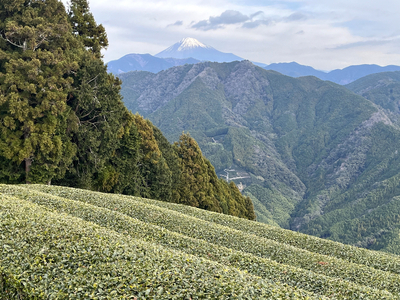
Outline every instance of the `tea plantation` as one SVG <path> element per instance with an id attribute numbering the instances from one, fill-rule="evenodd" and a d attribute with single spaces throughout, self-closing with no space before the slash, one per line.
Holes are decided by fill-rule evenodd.
<path id="1" fill-rule="evenodd" d="M 199 299 L 400 299 L 400 256 L 371 251 L 317 238 L 256 222 L 176 204 L 128 196 L 101 193 L 64 187 L 37 185 L 0 185 L 0 299 Z"/>

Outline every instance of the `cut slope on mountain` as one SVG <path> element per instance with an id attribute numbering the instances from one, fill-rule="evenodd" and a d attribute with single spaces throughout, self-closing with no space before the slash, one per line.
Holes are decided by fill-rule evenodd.
<path id="1" fill-rule="evenodd" d="M 107 194 L 71 188 L 39 185 L 20 186 L 0 185 L 0 240 L 3 250 L 0 254 L 2 287 L 0 295 L 7 299 L 44 297 L 71 298 L 102 297 L 106 299 L 134 297 L 141 298 L 160 297 L 164 299 L 217 297 L 226 298 L 249 297 L 253 299 L 274 298 L 297 299 L 398 299 L 400 288 L 400 257 L 353 247 L 285 230 L 272 226 L 174 204 L 129 196 Z"/>
<path id="2" fill-rule="evenodd" d="M 365 247 L 399 253 L 400 205 L 400 190 L 397 179 L 400 175 L 400 158 L 397 151 L 400 146 L 400 131 L 383 110 L 371 102 L 341 86 L 312 77 L 293 78 L 257 67 L 247 61 L 220 64 L 216 63 L 203 63 L 172 68 L 156 74 L 135 72 L 122 75 L 122 93 L 126 106 L 133 111 L 138 111 L 159 127 L 170 141 L 174 141 L 182 131 L 189 131 L 198 142 L 203 152 L 215 167 L 218 174 L 228 176 L 245 187 L 243 192 L 254 200 L 258 218 L 269 223 L 350 244 L 355 244 Z"/>
<path id="3" fill-rule="evenodd" d="M 225 53 L 221 52 L 210 46 L 204 44 L 193 38 L 185 38 L 157 54 L 154 56 L 161 58 L 180 58 L 178 59 L 193 58 L 201 61 L 224 62 L 230 62 L 238 60 L 241 61 L 243 59 L 231 53 Z"/>

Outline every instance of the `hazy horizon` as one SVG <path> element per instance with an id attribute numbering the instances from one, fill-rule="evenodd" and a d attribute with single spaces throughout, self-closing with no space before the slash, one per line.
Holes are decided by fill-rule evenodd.
<path id="1" fill-rule="evenodd" d="M 353 1 L 301 0 L 282 1 L 206 0 L 181 0 L 171 1 L 149 0 L 138 0 L 133 2 L 125 0 L 108 1 L 104 0 L 91 0 L 89 4 L 96 21 L 104 25 L 108 35 L 110 45 L 104 53 L 104 62 L 117 59 L 129 53 L 135 53 L 155 55 L 185 37 L 192 37 L 223 52 L 231 53 L 249 60 L 267 64 L 283 62 L 295 62 L 325 71 L 344 68 L 351 65 L 367 64 L 388 65 L 400 65 L 400 30 L 396 27 L 397 13 L 400 9 L 400 2 L 392 0 L 383 2 L 357 0 Z"/>

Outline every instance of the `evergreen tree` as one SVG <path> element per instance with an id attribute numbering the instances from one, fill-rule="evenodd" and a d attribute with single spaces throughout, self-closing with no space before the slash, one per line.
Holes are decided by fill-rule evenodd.
<path id="1" fill-rule="evenodd" d="M 118 181 L 112 191 L 116 193 L 139 196 L 146 194 L 147 190 L 142 175 L 141 177 L 140 169 L 141 159 L 139 151 L 140 138 L 135 124 L 133 122 L 130 127 L 125 127 L 125 132 L 120 142 L 119 146 L 111 160 L 111 164 L 114 166 L 118 173 Z"/>
<path id="2" fill-rule="evenodd" d="M 246 212 L 244 218 L 246 218 L 250 220 L 256 220 L 256 216 L 253 203 L 249 196 L 245 196 L 245 210 Z"/>
<path id="3" fill-rule="evenodd" d="M 67 122 L 71 117 L 71 112 L 66 103 L 67 92 L 71 84 L 70 74 L 77 69 L 77 64 L 73 59 L 73 49 L 77 47 L 72 35 L 66 12 L 62 3 L 56 0 L 37 1 L 31 0 L 5 0 L 0 2 L 0 155 L 7 169 L 2 175 L 10 174 L 11 170 L 17 170 L 18 174 L 9 176 L 8 180 L 12 181 L 16 180 L 30 182 L 48 182 L 56 176 L 62 176 L 74 156 L 75 148 L 66 135 Z"/>
<path id="4" fill-rule="evenodd" d="M 180 137 L 179 142 L 175 143 L 174 145 L 180 164 L 180 178 L 173 200 L 176 202 L 208 210 L 219 212 L 253 220 L 255 220 L 254 208 L 250 198 L 243 196 L 237 187 L 233 182 L 227 183 L 223 180 L 218 178 L 212 165 L 203 155 L 196 141 L 188 134 L 183 133 Z"/>
<path id="5" fill-rule="evenodd" d="M 90 11 L 88 2 L 85 0 L 71 0 L 71 4 L 69 10 L 69 19 L 73 29 L 74 34 L 78 36 L 83 43 L 85 47 L 91 51 L 97 58 L 101 58 L 101 50 L 108 46 L 108 41 L 106 33 L 104 27 L 100 24 L 99 26 L 96 22 L 91 12 Z"/>
<path id="6" fill-rule="evenodd" d="M 160 151 L 167 164 L 168 168 L 170 172 L 171 180 L 170 179 L 171 184 L 170 189 L 171 190 L 168 194 L 170 197 L 166 199 L 165 196 L 163 200 L 168 201 L 173 201 L 172 197 L 174 192 L 177 188 L 179 184 L 180 178 L 180 167 L 178 157 L 173 147 L 164 136 L 161 131 L 161 130 L 156 127 L 150 123 L 152 127 L 154 136 L 157 142 Z"/>
<path id="7" fill-rule="evenodd" d="M 138 151 L 130 148 L 134 145 L 126 140 L 126 136 L 131 135 L 134 140 L 136 130 L 131 128 L 133 123 L 133 115 L 125 108 L 119 93 L 121 82 L 111 74 L 107 74 L 107 69 L 102 60 L 100 52 L 108 43 L 106 34 L 102 25 L 97 25 L 89 10 L 89 6 L 86 0 L 72 0 L 69 10 L 69 19 L 74 37 L 83 45 L 78 54 L 79 60 L 79 70 L 74 74 L 72 87 L 68 96 L 68 105 L 74 112 L 76 127 L 72 135 L 72 141 L 77 146 L 78 152 L 73 165 L 65 178 L 56 183 L 108 192 L 115 190 L 125 190 L 127 177 L 119 168 L 125 169 L 126 167 L 121 160 L 127 152 Z M 132 160 L 136 160 L 137 156 L 133 155 Z"/>
<path id="8" fill-rule="evenodd" d="M 219 205 L 213 205 L 213 197 L 212 186 L 210 182 L 209 168 L 196 141 L 188 134 L 183 133 L 180 137 L 179 141 L 175 143 L 175 148 L 181 167 L 180 181 L 178 186 L 175 200 L 179 203 L 214 211 L 221 211 Z"/>
<path id="9" fill-rule="evenodd" d="M 228 214 L 236 216 L 243 218 L 246 218 L 251 220 L 255 220 L 255 217 L 254 208 L 251 201 L 249 197 L 246 197 L 242 195 L 236 185 L 232 180 L 229 184 L 229 189 L 231 197 L 231 200 L 229 204 L 228 203 L 229 208 L 229 212 Z"/>
<path id="10" fill-rule="evenodd" d="M 107 73 L 106 67 L 100 59 L 86 52 L 81 57 L 80 67 L 74 77 L 74 82 L 68 98 L 68 105 L 75 114 L 77 127 L 73 134 L 72 139 L 78 150 L 72 167 L 64 181 L 57 183 L 102 191 L 111 191 L 117 183 L 118 172 L 110 161 L 120 146 L 121 140 L 133 123 L 133 116 L 124 106 L 119 93 L 120 87 L 120 81 L 111 74 Z"/>
<path id="11" fill-rule="evenodd" d="M 228 200 L 226 196 L 230 194 L 223 191 L 220 185 L 220 180 L 217 175 L 214 167 L 209 160 L 203 157 L 205 163 L 207 167 L 208 174 L 210 187 L 208 190 L 207 205 L 205 209 L 214 211 L 218 212 L 227 213 L 229 212 L 225 209 L 227 207 L 226 204 Z"/>
<path id="12" fill-rule="evenodd" d="M 140 115 L 136 114 L 135 117 L 135 122 L 140 138 L 140 147 L 139 145 L 141 159 L 140 170 L 145 186 L 147 189 L 145 194 L 142 194 L 142 196 L 160 200 L 168 201 L 171 196 L 171 182 L 172 176 L 167 163 L 163 156 L 153 132 L 153 126 L 150 121 L 144 119 Z"/>

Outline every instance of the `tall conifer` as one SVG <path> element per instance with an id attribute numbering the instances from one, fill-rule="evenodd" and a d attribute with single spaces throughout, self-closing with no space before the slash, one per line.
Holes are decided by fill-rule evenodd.
<path id="1" fill-rule="evenodd" d="M 124 168 L 121 163 L 121 158 L 116 156 L 124 152 L 119 148 L 132 147 L 122 140 L 123 136 L 135 132 L 130 130 L 133 123 L 133 116 L 125 107 L 119 93 L 121 83 L 119 79 L 108 73 L 106 67 L 101 59 L 101 50 L 108 45 L 107 37 L 103 26 L 97 24 L 89 9 L 87 0 L 72 0 L 69 9 L 68 17 L 73 35 L 82 46 L 78 54 L 79 60 L 79 67 L 72 77 L 73 83 L 68 96 L 68 106 L 74 111 L 77 126 L 72 135 L 72 142 L 77 145 L 78 152 L 70 171 L 65 179 L 56 183 L 98 190 L 107 192 L 124 189 L 126 176 L 118 168 Z"/>
<path id="2" fill-rule="evenodd" d="M 147 189 L 146 194 L 142 194 L 142 196 L 149 197 L 155 199 L 167 201 L 170 199 L 171 193 L 171 180 L 172 176 L 167 163 L 160 150 L 153 131 L 153 125 L 138 114 L 135 114 L 135 122 L 140 138 L 140 143 L 139 147 L 141 159 L 140 170 L 145 186 Z"/>
<path id="3" fill-rule="evenodd" d="M 227 183 L 221 179 L 218 179 L 214 168 L 211 164 L 203 155 L 196 141 L 188 134 L 183 133 L 180 137 L 179 141 L 173 144 L 178 157 L 180 165 L 180 179 L 177 187 L 174 193 L 173 201 L 184 204 L 208 210 L 219 212 L 253 220 L 255 220 L 254 208 L 250 199 L 245 198 L 233 182 Z"/>
<path id="4" fill-rule="evenodd" d="M 73 59 L 72 49 L 76 47 L 68 21 L 64 6 L 57 0 L 36 1 L 32 0 L 5 0 L 0 2 L 0 154 L 3 160 L 11 161 L 19 167 L 20 178 L 28 182 L 48 182 L 60 172 L 66 171 L 59 169 L 61 165 L 68 166 L 74 154 L 75 149 L 66 136 L 66 123 L 72 114 L 66 104 L 67 92 L 71 84 L 70 74 L 77 69 L 78 65 Z"/>
<path id="5" fill-rule="evenodd" d="M 220 211 L 220 208 L 212 205 L 212 200 L 210 197 L 212 193 L 212 188 L 210 181 L 208 166 L 196 141 L 188 134 L 183 133 L 180 137 L 179 141 L 174 144 L 181 168 L 180 180 L 175 201 L 179 203 L 210 210 Z"/>
<path id="6" fill-rule="evenodd" d="M 108 46 L 108 39 L 106 34 L 105 29 L 101 24 L 97 24 L 90 10 L 87 0 L 71 0 L 71 4 L 68 11 L 70 22 L 72 26 L 74 34 L 83 42 L 84 46 L 92 52 L 96 57 L 101 58 L 101 50 Z"/>

